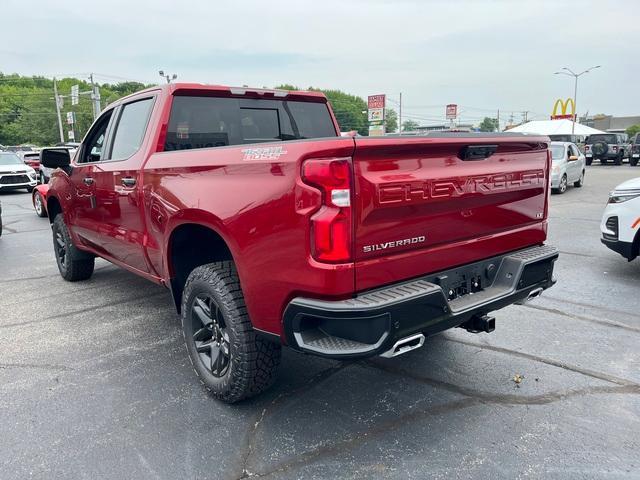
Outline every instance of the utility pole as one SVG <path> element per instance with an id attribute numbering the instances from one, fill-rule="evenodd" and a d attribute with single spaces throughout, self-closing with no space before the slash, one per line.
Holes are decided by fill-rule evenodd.
<path id="1" fill-rule="evenodd" d="M 94 83 L 93 73 L 90 74 L 90 79 L 92 87 L 91 98 L 93 102 L 93 108 L 94 120 L 98 118 L 101 110 L 100 98 L 100 94 L 98 85 Z"/>
<path id="2" fill-rule="evenodd" d="M 398 127 L 398 132 L 400 136 L 402 133 L 402 94 L 400 91 L 399 96 L 399 118 L 398 122 L 399 126 Z"/>
<path id="3" fill-rule="evenodd" d="M 500 111 L 498 108 L 497 113 L 497 129 L 499 133 L 501 131 L 500 126 Z"/>
<path id="4" fill-rule="evenodd" d="M 58 95 L 56 78 L 54 76 L 53 80 L 54 90 L 54 99 L 56 104 L 56 108 L 58 123 L 59 130 L 60 140 L 63 144 L 65 142 L 60 109 L 60 99 Z"/>

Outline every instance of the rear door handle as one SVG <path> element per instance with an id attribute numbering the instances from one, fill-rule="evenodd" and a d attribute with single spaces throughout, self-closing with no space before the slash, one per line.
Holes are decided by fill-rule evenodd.
<path id="1" fill-rule="evenodd" d="M 90 177 L 86 177 L 83 179 L 83 183 L 88 186 L 93 185 L 94 181 L 94 179 Z"/>
<path id="2" fill-rule="evenodd" d="M 121 180 L 122 185 L 129 188 L 134 187 L 136 184 L 136 179 L 132 177 L 123 177 Z"/>

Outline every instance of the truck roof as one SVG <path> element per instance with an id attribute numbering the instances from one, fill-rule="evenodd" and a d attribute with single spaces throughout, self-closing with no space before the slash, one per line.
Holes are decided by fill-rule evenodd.
<path id="1" fill-rule="evenodd" d="M 239 87 L 198 83 L 194 83 L 178 82 L 150 87 L 121 98 L 109 105 L 115 105 L 135 96 L 148 92 L 161 91 L 170 94 L 189 94 L 220 96 L 237 96 L 253 98 L 288 98 L 303 101 L 326 102 L 326 97 L 322 92 L 316 91 L 299 91 L 276 89 L 269 89 L 249 87 L 245 86 Z"/>

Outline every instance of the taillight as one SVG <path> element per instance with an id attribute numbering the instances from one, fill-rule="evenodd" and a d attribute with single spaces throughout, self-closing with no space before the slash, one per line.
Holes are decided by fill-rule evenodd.
<path id="1" fill-rule="evenodd" d="M 616 152 L 618 150 L 618 146 L 614 146 L 612 147 L 614 152 Z"/>
<path id="2" fill-rule="evenodd" d="M 330 263 L 340 263 L 352 261 L 352 226 L 351 193 L 352 176 L 350 159 L 346 158 L 312 159 L 304 162 L 302 168 L 302 180 L 307 184 L 318 188 L 322 193 L 321 207 L 311 216 L 311 246 L 312 256 L 318 261 Z"/>
<path id="3" fill-rule="evenodd" d="M 587 151 L 591 151 L 589 150 L 591 149 L 589 145 L 585 145 L 585 149 L 586 153 Z"/>

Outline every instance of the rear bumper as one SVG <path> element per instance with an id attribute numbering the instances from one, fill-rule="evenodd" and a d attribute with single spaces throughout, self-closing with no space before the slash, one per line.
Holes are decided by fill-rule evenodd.
<path id="1" fill-rule="evenodd" d="M 386 353 L 397 341 L 418 333 L 431 335 L 472 321 L 490 312 L 527 299 L 532 294 L 552 286 L 555 282 L 552 275 L 554 263 L 558 256 L 557 250 L 550 246 L 539 246 L 519 251 L 359 294 L 354 298 L 338 301 L 296 298 L 289 303 L 284 314 L 284 329 L 288 344 L 295 349 L 329 358 L 363 358 Z"/>

